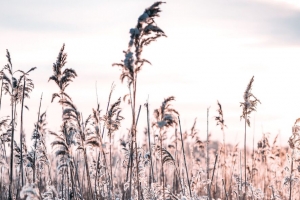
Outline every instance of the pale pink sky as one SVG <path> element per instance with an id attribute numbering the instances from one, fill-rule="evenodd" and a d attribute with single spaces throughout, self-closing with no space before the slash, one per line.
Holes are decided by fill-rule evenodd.
<path id="1" fill-rule="evenodd" d="M 204 140 L 206 129 L 206 107 L 211 107 L 210 129 L 213 134 L 212 139 L 221 139 L 222 135 L 220 129 L 216 127 L 213 118 L 217 113 L 216 101 L 218 100 L 223 104 L 224 116 L 228 127 L 226 131 L 228 143 L 243 142 L 243 124 L 239 117 L 242 111 L 238 104 L 243 100 L 243 93 L 250 79 L 254 75 L 253 93 L 263 102 L 251 117 L 255 119 L 255 129 L 249 128 L 249 138 L 255 132 L 256 138 L 260 138 L 262 130 L 275 136 L 280 130 L 281 134 L 281 143 L 285 145 L 291 133 L 291 128 L 296 118 L 300 117 L 300 30 L 299 26 L 300 14 L 300 5 L 297 1 L 265 0 L 260 1 L 250 0 L 232 0 L 228 1 L 218 0 L 172 0 L 161 6 L 162 10 L 161 17 L 156 20 L 158 26 L 164 30 L 169 38 L 162 38 L 145 49 L 142 55 L 152 62 L 153 66 L 145 66 L 138 78 L 138 104 L 144 104 L 149 95 L 151 110 L 159 106 L 164 98 L 172 95 L 176 96 L 175 108 L 180 112 L 184 131 L 192 126 L 194 118 L 199 118 L 197 127 L 200 131 L 200 137 Z M 60 1 L 0 1 L 0 62 L 3 67 L 6 63 L 6 48 L 10 51 L 14 68 L 26 70 L 36 65 L 37 69 L 31 76 L 36 86 L 29 99 L 24 103 L 29 106 L 30 112 L 26 111 L 25 128 L 27 134 L 31 134 L 36 117 L 40 95 L 44 91 L 42 110 L 47 110 L 48 114 L 49 129 L 56 131 L 59 127 L 60 108 L 58 103 L 51 103 L 51 96 L 57 89 L 53 82 L 47 82 L 52 73 L 52 64 L 56 59 L 60 47 L 65 43 L 68 60 L 66 67 L 75 69 L 79 76 L 67 89 L 67 93 L 73 98 L 75 103 L 85 116 L 91 113 L 92 107 L 96 107 L 95 82 L 98 81 L 98 93 L 102 109 L 105 109 L 111 83 L 115 82 L 117 86 L 113 96 L 113 101 L 127 93 L 126 84 L 121 84 L 119 80 L 120 70 L 110 65 L 123 59 L 122 51 L 126 49 L 129 39 L 129 29 L 134 27 L 140 14 L 155 1 L 146 0 Z M 4 96 L 0 117 L 9 114 L 8 96 Z M 146 122 L 145 108 L 142 111 L 138 129 L 142 132 Z M 127 105 L 123 104 L 125 116 L 129 122 L 131 116 Z M 126 121 L 122 127 L 123 133 L 130 126 Z"/>

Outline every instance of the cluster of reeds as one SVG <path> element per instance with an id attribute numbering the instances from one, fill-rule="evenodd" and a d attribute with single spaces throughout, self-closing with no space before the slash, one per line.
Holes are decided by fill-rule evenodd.
<path id="1" fill-rule="evenodd" d="M 170 103 L 176 99 L 172 96 L 164 99 L 160 107 L 154 110 L 151 118 L 148 101 L 144 104 L 147 114 L 147 126 L 142 133 L 137 127 L 142 106 L 137 107 L 137 78 L 144 64 L 151 62 L 142 57 L 144 48 L 161 37 L 167 37 L 162 29 L 158 27 L 155 21 L 161 11 L 160 7 L 163 2 L 156 2 L 143 12 L 134 28 L 130 28 L 130 39 L 123 61 L 112 65 L 121 67 L 122 71 L 120 78 L 122 82 L 126 81 L 128 92 L 122 99 L 130 104 L 131 111 L 131 125 L 127 133 L 120 133 L 119 129 L 124 118 L 121 114 L 123 104 L 120 97 L 112 102 L 115 85 L 112 85 L 105 111 L 103 113 L 98 102 L 85 119 L 66 89 L 77 76 L 76 70 L 66 67 L 67 57 L 64 43 L 53 65 L 53 75 L 48 79 L 57 85 L 58 91 L 52 95 L 51 103 L 57 99 L 62 112 L 49 118 L 42 108 L 43 93 L 40 99 L 37 120 L 33 127 L 30 144 L 26 143 L 23 123 L 25 102 L 34 87 L 33 81 L 29 77 L 35 66 L 27 71 L 13 70 L 12 58 L 8 50 L 6 56 L 8 62 L 0 72 L 1 82 L 0 106 L 11 106 L 11 114 L 0 118 L 0 199 L 42 199 L 46 200 L 99 199 L 146 199 L 194 199 L 295 199 L 300 193 L 299 181 L 300 119 L 295 122 L 289 144 L 290 148 L 278 146 L 276 137 L 273 143 L 269 143 L 269 134 L 264 132 L 255 149 L 247 150 L 247 125 L 250 126 L 250 116 L 260 101 L 252 94 L 253 76 L 244 92 L 241 117 L 245 123 L 244 148 L 227 144 L 225 138 L 225 118 L 221 102 L 217 102 L 218 110 L 214 118 L 223 135 L 222 143 L 210 140 L 209 123 L 209 107 L 207 111 L 207 133 L 201 132 L 196 128 L 196 118 L 189 132 L 182 129 L 179 112 Z M 47 127 L 47 121 L 54 117 L 61 118 L 60 130 L 55 133 L 52 127 Z M 11 105 L 1 105 L 3 94 L 9 96 Z M 137 134 L 144 135 L 144 141 L 140 144 L 137 140 Z M 46 144 L 46 136 L 52 136 L 51 147 Z M 15 133 L 20 133 L 20 142 L 15 141 Z M 120 135 L 120 141 L 115 140 L 115 134 Z M 19 123 L 21 129 L 17 129 Z"/>

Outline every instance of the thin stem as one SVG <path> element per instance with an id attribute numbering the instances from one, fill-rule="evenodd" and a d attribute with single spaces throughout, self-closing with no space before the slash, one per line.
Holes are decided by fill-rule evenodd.
<path id="1" fill-rule="evenodd" d="M 64 172 L 62 172 L 62 199 L 64 199 Z M 62 168 L 62 170 L 63 170 L 63 169 Z"/>
<path id="2" fill-rule="evenodd" d="M 137 144 L 137 140 L 136 127 L 137 121 L 133 121 L 134 132 L 134 136 L 135 140 L 134 139 L 135 144 L 136 160 L 136 167 L 137 171 L 136 169 L 137 182 L 138 196 L 138 200 L 140 200 L 140 183 L 138 169 L 138 159 Z M 135 73 L 135 78 L 133 84 L 133 100 L 134 116 L 135 116 L 136 99 L 137 83 L 137 73 Z M 132 119 L 135 120 L 135 118 Z M 139 116 L 139 113 L 138 114 Z"/>
<path id="3" fill-rule="evenodd" d="M 113 180 L 112 165 L 112 145 L 111 141 L 112 135 L 111 131 L 109 129 L 109 139 L 110 147 L 109 151 L 110 159 L 110 169 L 111 185 L 112 193 L 112 197 L 114 197 L 114 185 Z"/>
<path id="4" fill-rule="evenodd" d="M 240 166 L 240 178 L 241 182 L 240 180 L 240 186 L 238 190 L 239 196 L 239 198 L 241 194 L 240 193 L 241 189 L 242 191 L 242 164 L 240 163 L 242 163 L 241 159 L 242 161 L 241 154 L 241 149 L 240 151 L 240 160 L 239 158 L 240 164 L 239 162 Z"/>
<path id="5" fill-rule="evenodd" d="M 177 129 L 175 129 L 175 163 L 174 163 L 176 171 L 177 171 L 176 160 L 178 163 L 178 155 L 177 151 L 178 147 L 177 142 L 178 138 L 177 137 Z M 180 176 L 177 172 L 178 176 L 177 175 L 175 179 L 174 178 L 175 185 L 174 183 L 175 188 L 174 186 L 174 192 L 177 188 L 177 193 L 178 191 L 178 180 L 176 179 L 178 178 L 179 179 L 179 183 L 180 181 L 181 183 L 180 178 Z"/>
<path id="6" fill-rule="evenodd" d="M 207 149 L 206 148 L 207 152 L 207 170 L 206 168 L 207 172 L 207 179 L 209 179 L 209 108 L 207 108 L 207 147 L 206 145 Z M 207 184 L 208 196 L 209 200 L 211 200 L 210 189 L 209 184 Z"/>
<path id="7" fill-rule="evenodd" d="M 96 170 L 95 181 L 94 185 L 95 197 L 93 198 L 97 199 L 97 187 L 95 186 L 97 186 L 98 172 L 99 165 L 100 155 L 100 151 L 98 154 L 96 166 Z"/>
<path id="8" fill-rule="evenodd" d="M 252 172 L 251 181 L 253 185 L 253 183 L 254 175 L 253 170 L 255 163 L 255 152 L 254 148 L 255 134 L 255 116 L 254 114 L 253 127 L 253 142 L 252 149 L 253 147 L 252 152 L 252 165 L 251 174 Z"/>
<path id="9" fill-rule="evenodd" d="M 232 185 L 232 181 L 233 173 L 235 168 L 236 162 L 237 159 L 235 158 L 234 162 L 232 157 L 232 159 L 233 164 L 230 174 L 230 178 L 229 189 L 229 193 L 231 196 Z"/>
<path id="10" fill-rule="evenodd" d="M 226 152 L 226 148 L 225 137 L 225 133 L 224 129 L 222 129 L 223 135 L 223 149 L 224 153 L 223 164 L 224 184 L 225 190 L 226 188 L 227 181 L 226 174 L 227 174 L 226 171 L 227 173 L 226 160 L 227 155 Z M 226 190 L 225 191 L 226 193 Z"/>
<path id="11" fill-rule="evenodd" d="M 247 157 L 246 152 L 247 154 L 246 149 L 246 138 L 247 122 L 247 117 L 248 117 L 246 113 L 245 118 L 245 127 L 244 142 L 244 176 L 245 188 L 244 199 L 246 199 L 247 187 L 247 167 L 246 158 L 247 160 L 246 155 Z M 246 112 L 247 114 L 247 109 Z"/>
<path id="12" fill-rule="evenodd" d="M 14 117 L 14 90 L 13 85 L 12 83 L 11 90 L 11 113 L 12 117 L 11 122 L 12 131 L 11 136 L 11 144 L 10 161 L 10 170 L 9 183 L 10 181 L 9 188 L 9 195 L 8 199 L 11 200 L 13 199 L 12 194 L 13 196 L 13 188 L 12 190 L 13 184 L 13 163 L 14 159 L 13 158 L 14 136 L 14 124 L 15 126 Z M 11 74 L 11 79 L 13 83 L 13 74 Z M 11 64 L 11 71 L 13 71 L 12 66 Z"/>
<path id="13" fill-rule="evenodd" d="M 223 186 L 225 194 L 226 200 L 228 199 L 228 196 L 226 190 L 224 179 L 222 179 Z"/>
<path id="14" fill-rule="evenodd" d="M 24 186 L 23 169 L 23 149 L 22 151 L 23 143 L 22 145 L 23 141 L 23 136 L 24 132 L 23 127 L 23 112 L 24 102 L 25 90 L 25 86 L 26 82 L 25 84 L 26 77 L 24 75 L 23 77 L 23 88 L 22 92 L 23 92 L 22 96 L 21 113 L 21 126 L 20 131 L 21 129 L 20 134 L 20 163 L 21 179 L 21 184 L 22 188 Z"/>
<path id="15" fill-rule="evenodd" d="M 152 155 L 152 151 L 150 137 L 150 129 L 149 114 L 149 109 L 148 105 L 149 106 L 148 102 L 144 105 L 146 105 L 147 113 L 147 127 L 148 137 L 148 141 L 150 156 L 150 165 L 151 169 L 150 167 L 149 184 L 149 191 L 151 187 L 151 181 L 155 182 L 154 181 L 153 170 Z"/>
<path id="16" fill-rule="evenodd" d="M 189 188 L 190 197 L 192 197 L 192 195 L 190 187 L 190 182 L 188 174 L 188 170 L 187 167 L 185 154 L 184 149 L 184 145 L 182 135 L 181 125 L 180 118 L 178 115 L 178 119 L 180 130 L 181 139 L 182 147 L 182 151 L 184 159 L 185 168 L 186 172 L 187 180 Z"/>
<path id="17" fill-rule="evenodd" d="M 293 151 L 291 159 L 291 167 L 290 172 L 291 170 L 290 176 L 290 180 L 289 181 L 290 185 L 289 190 L 289 200 L 292 200 L 292 182 L 293 168 L 293 164 L 294 150 Z"/>
<path id="18" fill-rule="evenodd" d="M 81 135 L 82 146 L 84 147 L 83 154 L 84 152 L 84 157 L 86 172 L 87 179 L 88 185 L 88 196 L 91 196 L 92 198 L 92 191 L 91 182 L 90 175 L 89 171 L 88 162 L 86 151 L 86 147 L 84 145 L 85 138 L 84 131 L 85 133 L 85 128 L 83 120 L 83 116 L 81 112 L 82 126 L 82 137 Z"/>
<path id="19" fill-rule="evenodd" d="M 107 170 L 108 168 L 106 158 L 106 157 L 103 147 L 103 143 L 102 138 L 99 134 L 99 140 L 100 142 L 99 149 L 102 153 L 103 154 L 104 166 L 106 167 L 104 167 L 106 179 L 109 179 L 109 175 L 107 171 L 109 170 Z M 109 191 L 110 191 L 110 190 L 108 187 Z"/>
<path id="20" fill-rule="evenodd" d="M 136 130 L 139 117 L 141 109 L 141 104 L 139 107 L 137 118 L 135 124 L 135 145 L 136 161 L 136 170 L 137 168 L 136 173 L 137 179 L 138 185 L 137 183 L 138 191 L 138 199 L 140 199 L 140 186 L 139 175 L 138 158 L 137 143 Z"/>
<path id="21" fill-rule="evenodd" d="M 34 151 L 33 166 L 33 183 L 35 183 L 36 165 L 36 150 L 37 140 L 36 142 L 37 138 L 37 134 L 35 137 L 34 147 Z M 36 125 L 36 130 L 37 132 L 35 134 L 39 133 L 38 132 L 38 126 L 40 115 L 40 111 L 42 99 L 43 93 L 41 95 L 39 108 L 38 115 L 38 119 Z"/>
<path id="22" fill-rule="evenodd" d="M 216 153 L 214 165 L 213 171 L 212 175 L 211 182 L 209 185 L 209 194 L 211 190 L 211 186 L 212 184 L 214 179 L 214 175 L 216 167 L 216 165 L 218 158 L 218 153 Z"/>
<path id="23" fill-rule="evenodd" d="M 161 175 L 162 179 L 161 180 L 161 184 L 163 187 L 163 199 L 165 199 L 165 191 L 164 176 L 164 170 L 163 166 L 162 151 L 162 132 L 161 134 L 162 130 L 161 128 L 160 131 L 160 150 L 161 166 Z"/>

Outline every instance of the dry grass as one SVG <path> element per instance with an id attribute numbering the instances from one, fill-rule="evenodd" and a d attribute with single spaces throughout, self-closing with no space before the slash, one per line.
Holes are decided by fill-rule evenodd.
<path id="1" fill-rule="evenodd" d="M 11 113 L 6 113 L 10 116 L 0 118 L 0 199 L 42 199 L 47 200 L 70 199 L 136 199 L 140 200 L 169 199 L 283 199 L 298 199 L 300 195 L 299 184 L 300 162 L 300 133 L 299 118 L 295 123 L 288 147 L 277 146 L 277 136 L 273 142 L 269 142 L 269 134 L 263 134 L 255 149 L 251 152 L 246 150 L 246 128 L 250 123 L 249 117 L 259 101 L 251 92 L 254 77 L 251 79 L 244 94 L 244 100 L 241 104 L 243 111 L 241 118 L 245 119 L 245 138 L 244 149 L 239 149 L 237 145 L 233 146 L 226 144 L 225 135 L 225 116 L 219 101 L 215 119 L 217 124 L 223 132 L 223 139 L 222 144 L 215 141 L 210 141 L 210 135 L 201 135 L 196 128 L 196 118 L 190 131 L 182 131 L 179 114 L 170 103 L 176 99 L 172 96 L 164 99 L 160 107 L 151 112 L 148 107 L 149 102 L 144 103 L 147 111 L 147 126 L 145 130 L 145 139 L 139 146 L 136 138 L 137 134 L 143 134 L 135 128 L 139 119 L 140 105 L 138 113 L 136 109 L 137 87 L 137 79 L 143 65 L 150 62 L 142 57 L 143 48 L 160 38 L 167 35 L 155 24 L 155 19 L 161 11 L 159 7 L 164 2 L 157 2 L 145 10 L 139 18 L 135 27 L 130 30 L 130 38 L 128 48 L 125 52 L 125 59 L 114 65 L 122 68 L 120 79 L 127 82 L 128 92 L 123 98 L 132 110 L 132 123 L 127 133 L 120 133 L 119 128 L 122 124 L 121 107 L 121 98 L 110 104 L 114 83 L 112 86 L 105 113 L 97 106 L 87 118 L 83 118 L 82 114 L 65 90 L 77 76 L 75 69 L 64 68 L 67 62 L 67 57 L 64 44 L 61 48 L 53 67 L 53 75 L 48 79 L 58 85 L 58 91 L 52 95 L 52 103 L 56 98 L 62 111 L 55 116 L 47 116 L 45 112 L 39 111 L 31 138 L 32 142 L 31 146 L 26 146 L 22 119 L 20 126 L 20 141 L 16 143 L 14 136 L 17 125 L 15 120 L 18 112 L 16 105 L 21 104 L 20 116 L 23 120 L 24 100 L 34 88 L 33 83 L 29 77 L 34 68 L 26 72 L 18 70 L 14 74 L 11 56 L 7 50 L 8 64 L 0 71 L 1 79 L 1 87 L 0 106 L 2 98 L 10 97 Z M 54 127 L 47 127 L 47 121 L 54 117 L 61 118 L 60 132 L 53 132 Z M 51 150 L 46 144 L 46 135 L 52 135 Z M 115 134 L 122 135 L 121 140 L 115 141 Z M 38 104 L 41 109 L 42 98 Z"/>

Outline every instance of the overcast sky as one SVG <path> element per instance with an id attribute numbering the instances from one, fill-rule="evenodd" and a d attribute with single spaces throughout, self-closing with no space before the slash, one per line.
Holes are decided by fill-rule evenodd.
<path id="1" fill-rule="evenodd" d="M 254 74 L 255 78 L 252 91 L 263 103 L 257 107 L 257 112 L 251 115 L 251 119 L 254 124 L 249 130 L 249 139 L 255 134 L 255 138 L 260 139 L 262 132 L 270 132 L 273 137 L 280 132 L 281 144 L 286 145 L 294 122 L 300 115 L 300 25 L 300 5 L 297 1 L 265 0 L 258 1 L 252 0 L 171 0 L 161 6 L 162 10 L 161 17 L 156 19 L 157 25 L 166 32 L 167 38 L 162 38 L 144 49 L 143 56 L 152 62 L 152 66 L 145 66 L 139 75 L 138 82 L 138 105 L 146 103 L 148 95 L 152 113 L 154 108 L 158 107 L 164 98 L 173 95 L 177 98 L 173 105 L 180 113 L 184 130 L 189 129 L 197 116 L 200 136 L 204 140 L 206 129 L 206 109 L 210 107 L 210 129 L 213 139 L 222 139 L 220 128 L 215 126 L 214 118 L 217 114 L 217 99 L 222 103 L 226 123 L 228 127 L 225 131 L 227 136 L 227 141 L 233 143 L 242 142 L 244 123 L 239 119 L 242 112 L 239 102 L 243 101 L 243 94 L 250 79 Z M 47 82 L 52 73 L 52 66 L 63 43 L 67 44 L 65 50 L 68 54 L 67 67 L 75 69 L 79 76 L 66 90 L 84 116 L 88 116 L 97 104 L 95 84 L 97 80 L 100 105 L 105 110 L 111 83 L 115 82 L 116 88 L 113 94 L 112 102 L 127 93 L 127 86 L 119 81 L 120 69 L 110 65 L 123 59 L 122 51 L 126 49 L 129 41 L 129 29 L 135 26 L 138 18 L 153 2 L 148 0 L 48 1 L 27 0 L 29 1 L 0 1 L 0 62 L 3 67 L 6 63 L 6 49 L 10 50 L 14 69 L 27 70 L 34 66 L 38 67 L 30 76 L 34 80 L 35 88 L 30 98 L 25 101 L 30 110 L 25 112 L 26 134 L 31 134 L 36 120 L 40 94 L 44 92 L 42 110 L 47 110 L 48 128 L 54 131 L 59 130 L 61 110 L 57 102 L 51 103 L 51 95 L 58 90 L 54 82 Z M 129 126 L 130 119 L 129 106 L 123 103 L 124 117 L 128 119 L 121 125 L 123 134 Z M 9 96 L 4 96 L 0 116 L 9 115 Z M 139 124 L 139 130 L 141 134 L 146 123 L 145 109 L 143 107 Z"/>

